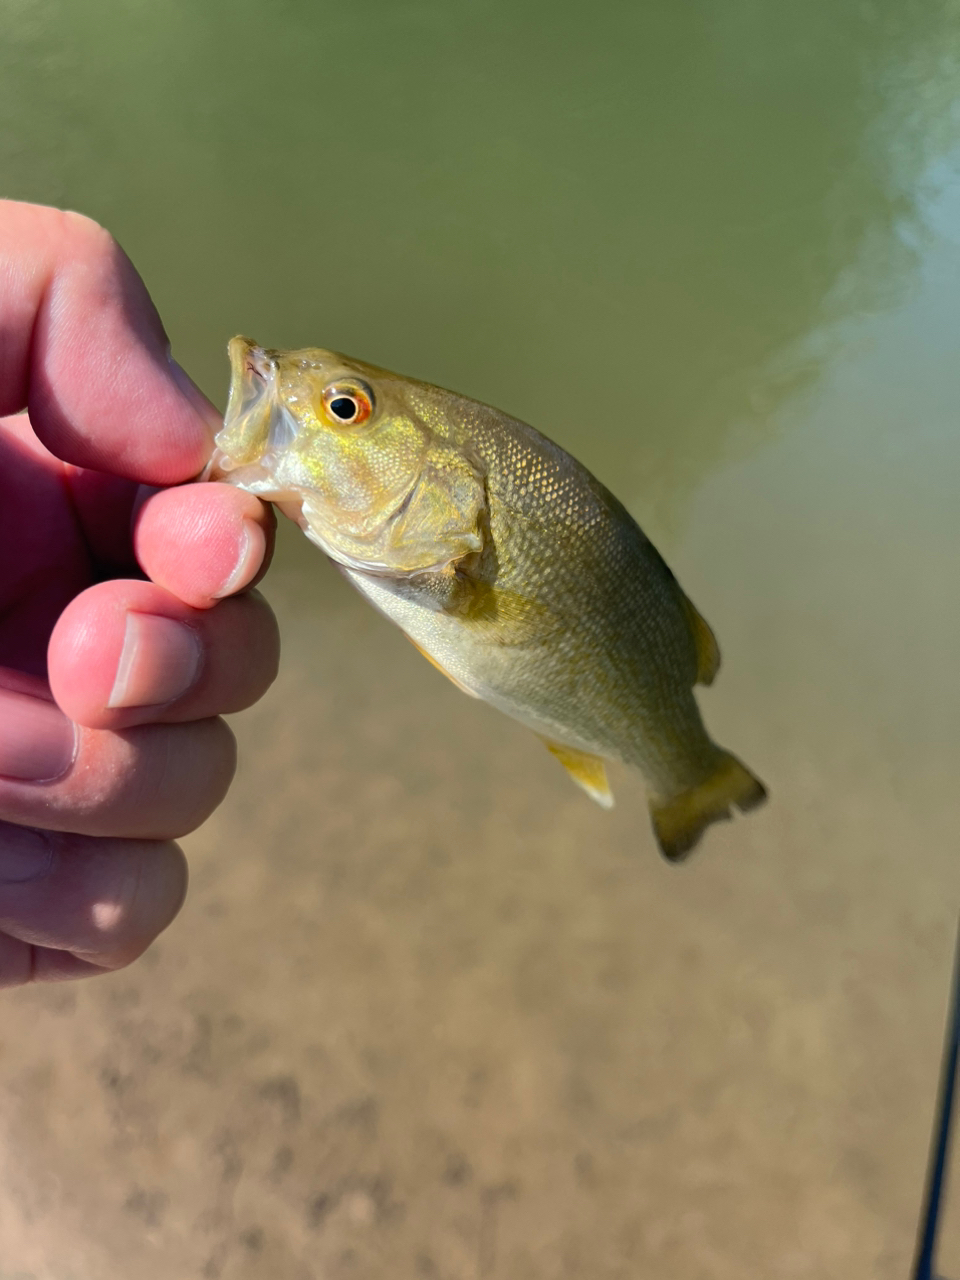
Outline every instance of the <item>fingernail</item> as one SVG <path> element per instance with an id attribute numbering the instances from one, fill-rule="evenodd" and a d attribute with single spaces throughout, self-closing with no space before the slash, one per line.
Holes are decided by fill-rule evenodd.
<path id="1" fill-rule="evenodd" d="M 76 726 L 52 703 L 40 698 L 5 690 L 0 693 L 0 776 L 21 781 L 51 781 L 63 775 L 73 762 L 76 750 Z"/>
<path id="2" fill-rule="evenodd" d="M 175 359 L 168 352 L 168 361 L 172 376 L 181 391 L 195 409 L 208 424 L 213 435 L 223 427 L 223 417 Z"/>
<path id="3" fill-rule="evenodd" d="M 10 884 L 23 883 L 43 877 L 50 869 L 53 859 L 53 845 L 44 832 L 3 823 L 0 829 L 0 883 Z"/>
<path id="4" fill-rule="evenodd" d="M 245 518 L 243 522 L 243 531 L 239 556 L 234 568 L 219 591 L 215 593 L 214 598 L 219 599 L 229 595 L 246 585 L 255 575 L 261 564 L 266 548 L 266 538 L 260 525 L 253 521 Z"/>
<path id="5" fill-rule="evenodd" d="M 199 638 L 190 627 L 175 620 L 161 616 L 128 612 L 124 641 L 113 688 L 106 706 L 112 709 L 161 705 L 174 701 L 188 691 L 199 675 L 202 662 L 202 651 Z"/>

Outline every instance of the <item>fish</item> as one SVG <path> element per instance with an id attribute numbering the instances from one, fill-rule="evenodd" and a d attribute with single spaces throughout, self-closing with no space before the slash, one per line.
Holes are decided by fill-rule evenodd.
<path id="1" fill-rule="evenodd" d="M 768 797 L 765 786 L 743 763 L 708 736 L 693 690 L 713 682 L 721 663 L 717 640 L 663 559 L 623 505 L 579 462 L 539 431 L 499 410 L 450 391 L 326 349 L 275 350 L 238 335 L 227 346 L 232 372 L 227 410 L 206 475 L 258 495 L 292 518 L 373 605 L 402 629 L 420 652 L 464 693 L 487 702 L 531 729 L 583 790 L 604 808 L 614 803 L 605 764 L 612 759 L 637 768 L 646 781 L 653 832 L 661 853 L 674 863 L 684 858 L 711 824 L 757 807 Z"/>

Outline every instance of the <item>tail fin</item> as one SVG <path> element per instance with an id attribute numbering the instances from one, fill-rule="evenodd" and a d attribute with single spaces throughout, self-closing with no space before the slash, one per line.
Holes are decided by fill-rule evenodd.
<path id="1" fill-rule="evenodd" d="M 744 812 L 754 809 L 765 801 L 767 793 L 762 783 L 731 754 L 720 750 L 716 768 L 704 781 L 662 803 L 651 802 L 651 816 L 657 841 L 664 856 L 671 861 L 679 861 L 694 847 L 707 827 L 714 822 L 730 819 L 732 807 Z"/>

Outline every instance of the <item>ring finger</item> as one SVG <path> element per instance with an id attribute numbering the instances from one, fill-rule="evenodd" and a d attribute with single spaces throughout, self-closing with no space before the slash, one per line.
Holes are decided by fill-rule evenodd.
<path id="1" fill-rule="evenodd" d="M 0 673 L 0 820 L 95 836 L 121 836 L 163 840 L 187 833 L 201 823 L 224 797 L 235 767 L 235 742 L 225 721 L 212 717 L 185 724 L 142 725 L 118 731 L 86 728 L 70 721 L 49 698 L 40 682 L 6 671 Z"/>

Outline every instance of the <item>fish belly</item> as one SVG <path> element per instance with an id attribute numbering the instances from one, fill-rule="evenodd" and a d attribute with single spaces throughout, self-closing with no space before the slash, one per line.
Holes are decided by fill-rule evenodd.
<path id="1" fill-rule="evenodd" d="M 570 636 L 558 636 L 552 644 L 504 646 L 476 636 L 458 617 L 434 611 L 400 597 L 371 576 L 343 570 L 360 592 L 382 613 L 392 621 L 462 690 L 482 699 L 546 739 L 640 768 L 655 793 L 668 796 L 692 784 L 714 765 L 716 749 L 706 733 L 692 691 L 680 681 L 663 683 L 663 672 L 645 671 L 642 663 L 620 675 L 606 654 L 574 654 Z"/>
<path id="2" fill-rule="evenodd" d="M 513 648 L 505 649 L 471 639 L 460 619 L 401 598 L 370 576 L 344 569 L 345 574 L 376 608 L 398 626 L 430 660 L 462 690 L 488 703 L 540 734 L 586 751 L 611 753 L 607 747 L 576 732 L 563 717 L 553 716 L 511 688 L 530 686 L 530 680 L 524 680 L 524 667 L 536 665 L 538 677 L 542 679 L 542 654 L 532 657 Z"/>

